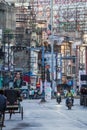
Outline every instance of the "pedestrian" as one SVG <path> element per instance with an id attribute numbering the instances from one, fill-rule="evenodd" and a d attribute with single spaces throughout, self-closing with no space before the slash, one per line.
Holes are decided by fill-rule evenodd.
<path id="1" fill-rule="evenodd" d="M 0 90 L 0 113 L 2 116 L 2 125 L 4 128 L 5 124 L 4 126 L 5 113 L 7 103 L 7 99 L 4 95 L 4 94 L 3 90 Z"/>
<path id="2" fill-rule="evenodd" d="M 79 95 L 80 94 L 79 90 L 79 86 L 76 86 L 76 94 Z"/>
<path id="3" fill-rule="evenodd" d="M 14 88 L 21 88 L 22 86 L 22 82 L 23 82 L 20 72 L 17 72 L 15 77 L 14 80 L 14 84 L 13 82 Z"/>

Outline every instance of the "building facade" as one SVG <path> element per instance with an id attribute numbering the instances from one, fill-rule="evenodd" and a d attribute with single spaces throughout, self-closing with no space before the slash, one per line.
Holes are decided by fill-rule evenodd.
<path id="1" fill-rule="evenodd" d="M 1 60 L 2 63 L 3 61 L 4 70 L 6 66 L 6 68 L 9 68 L 7 67 L 11 65 L 13 61 L 13 57 L 11 56 L 14 54 L 11 54 L 11 50 L 10 46 L 14 45 L 15 40 L 15 32 L 16 24 L 15 20 L 16 22 L 15 15 L 15 9 L 14 4 L 9 3 L 3 0 L 4 1 L 0 1 L 0 23 L 1 37 L 0 41 L 1 45 L 2 48 L 4 53 L 4 57 L 3 59 L 4 61 Z M 13 34 L 14 36 L 12 36 Z"/>

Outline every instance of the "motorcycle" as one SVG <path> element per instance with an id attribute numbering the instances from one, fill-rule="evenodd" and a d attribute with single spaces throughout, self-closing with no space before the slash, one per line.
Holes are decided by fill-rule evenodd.
<path id="1" fill-rule="evenodd" d="M 68 97 L 66 100 L 66 106 L 68 107 L 69 111 L 73 105 L 72 97 Z"/>
<path id="2" fill-rule="evenodd" d="M 56 98 L 57 103 L 60 104 L 61 100 L 61 95 L 58 91 Z"/>

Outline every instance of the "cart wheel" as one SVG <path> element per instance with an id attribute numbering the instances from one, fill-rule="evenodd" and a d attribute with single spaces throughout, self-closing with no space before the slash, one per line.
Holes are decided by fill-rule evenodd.
<path id="1" fill-rule="evenodd" d="M 23 107 L 21 107 L 21 112 L 20 110 L 21 114 L 21 118 L 23 121 Z"/>

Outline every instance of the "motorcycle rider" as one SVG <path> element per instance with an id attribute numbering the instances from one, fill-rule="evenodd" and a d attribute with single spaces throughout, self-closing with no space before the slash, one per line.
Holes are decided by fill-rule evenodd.
<path id="1" fill-rule="evenodd" d="M 72 99 L 72 106 L 74 102 L 74 98 L 73 94 L 69 88 L 66 94 L 66 105 L 68 102 L 68 98 L 71 97 Z"/>
<path id="2" fill-rule="evenodd" d="M 57 86 L 56 99 L 56 100 L 59 104 L 61 101 L 61 90 L 60 86 Z"/>

